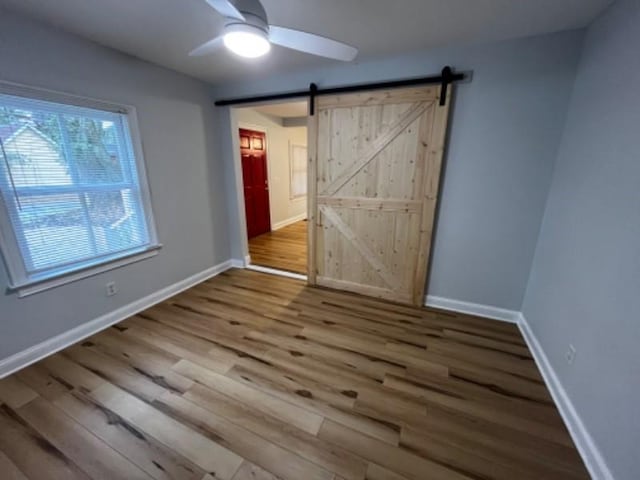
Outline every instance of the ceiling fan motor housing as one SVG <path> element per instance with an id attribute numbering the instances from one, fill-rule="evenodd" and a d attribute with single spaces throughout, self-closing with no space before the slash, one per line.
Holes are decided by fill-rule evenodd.
<path id="1" fill-rule="evenodd" d="M 229 28 L 235 25 L 242 25 L 255 28 L 260 30 L 265 34 L 269 34 L 269 26 L 266 12 L 259 0 L 237 0 L 234 5 L 238 10 L 245 17 L 246 21 L 242 21 L 234 18 L 226 18 L 225 31 L 232 31 L 236 28 Z"/>

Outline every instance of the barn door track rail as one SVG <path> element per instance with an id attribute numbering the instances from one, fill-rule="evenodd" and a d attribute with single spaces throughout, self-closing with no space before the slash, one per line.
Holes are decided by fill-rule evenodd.
<path id="1" fill-rule="evenodd" d="M 323 95 L 331 95 L 371 90 L 376 90 L 433 84 L 440 84 L 442 88 L 440 94 L 440 106 L 445 105 L 448 86 L 454 82 L 464 80 L 467 76 L 463 73 L 455 73 L 450 66 L 445 66 L 439 75 L 390 81 L 324 88 L 319 88 L 315 83 L 311 83 L 307 90 L 303 90 L 271 94 L 249 97 L 245 97 L 219 100 L 215 102 L 215 106 L 225 106 L 281 100 L 305 97 L 310 98 L 310 116 L 314 115 L 315 97 Z"/>

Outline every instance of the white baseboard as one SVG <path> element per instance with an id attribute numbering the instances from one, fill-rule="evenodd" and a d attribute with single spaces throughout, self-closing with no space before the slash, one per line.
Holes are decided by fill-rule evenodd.
<path id="1" fill-rule="evenodd" d="M 245 268 L 247 265 L 248 264 L 246 260 L 238 259 L 232 259 L 230 260 L 231 264 L 231 267 L 234 268 Z"/>
<path id="2" fill-rule="evenodd" d="M 524 316 L 520 312 L 518 320 L 518 326 L 532 354 L 544 380 L 575 444 L 592 478 L 598 480 L 614 480 L 613 475 L 588 431 L 561 383 L 546 355 Z"/>
<path id="3" fill-rule="evenodd" d="M 431 295 L 427 295 L 425 299 L 425 306 L 458 312 L 512 323 L 518 323 L 520 312 L 513 310 L 509 310 L 487 305 L 467 302 Z"/>
<path id="4" fill-rule="evenodd" d="M 273 230 L 277 230 L 287 226 L 306 219 L 307 217 L 307 213 L 305 212 L 303 213 L 295 216 L 285 220 L 272 224 L 271 229 Z"/>
<path id="5" fill-rule="evenodd" d="M 0 361 L 0 379 L 86 338 L 102 330 L 173 296 L 193 286 L 219 274 L 233 266 L 233 260 L 228 260 L 155 292 L 120 308 L 42 342 L 20 352 L 10 356 Z"/>

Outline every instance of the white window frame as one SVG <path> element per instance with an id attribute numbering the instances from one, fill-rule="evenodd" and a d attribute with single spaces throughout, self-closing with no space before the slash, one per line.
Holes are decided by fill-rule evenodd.
<path id="1" fill-rule="evenodd" d="M 63 269 L 58 273 L 54 269 L 40 277 L 28 277 L 13 225 L 9 217 L 9 209 L 0 193 L 0 249 L 9 277 L 8 291 L 17 293 L 19 297 L 24 297 L 133 263 L 155 256 L 163 245 L 159 244 L 152 207 L 151 194 L 146 172 L 145 163 L 135 107 L 82 97 L 70 94 L 26 86 L 8 82 L 0 82 L 0 93 L 30 99 L 47 101 L 75 107 L 84 107 L 124 115 L 125 140 L 131 141 L 129 147 L 133 154 L 138 179 L 142 210 L 148 231 L 149 243 L 139 248 L 104 256 L 98 260 L 95 258 L 76 263 L 73 268 Z"/>
<path id="2" fill-rule="evenodd" d="M 307 182 L 305 182 L 305 193 L 301 194 L 294 195 L 293 189 L 294 175 L 294 149 L 298 148 L 302 148 L 306 151 L 305 158 L 308 156 L 308 149 L 307 145 L 300 144 L 294 143 L 290 143 L 289 154 L 289 169 L 290 173 L 289 184 L 290 200 L 296 200 L 306 198 L 308 193 L 306 189 Z M 308 180 L 308 167 L 306 172 Z"/>

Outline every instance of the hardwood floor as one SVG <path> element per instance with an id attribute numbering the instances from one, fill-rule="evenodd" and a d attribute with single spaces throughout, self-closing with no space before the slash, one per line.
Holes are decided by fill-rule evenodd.
<path id="1" fill-rule="evenodd" d="M 256 265 L 264 266 L 293 272 L 303 274 L 307 273 L 307 221 L 300 221 L 293 224 L 271 232 L 250 239 L 249 244 L 249 249 L 252 263 Z"/>
<path id="2" fill-rule="evenodd" d="M 231 270 L 0 381 L 0 477 L 14 479 L 176 479 L 269 480 L 546 479 L 580 479 L 589 477 L 515 325 L 466 316 L 404 306 L 355 295 L 307 287 L 299 281 L 242 270 Z"/>

